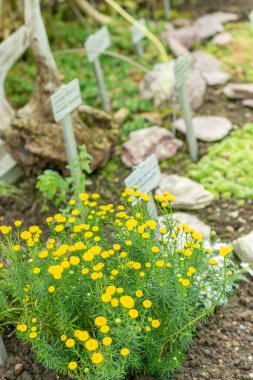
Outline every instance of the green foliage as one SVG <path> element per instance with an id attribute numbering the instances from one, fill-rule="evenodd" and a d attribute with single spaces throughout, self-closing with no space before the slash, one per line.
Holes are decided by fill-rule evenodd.
<path id="1" fill-rule="evenodd" d="M 226 30 L 231 33 L 232 37 L 232 42 L 228 44 L 222 46 L 218 46 L 210 42 L 206 45 L 205 51 L 212 54 L 218 58 L 222 61 L 224 70 L 228 71 L 233 76 L 234 80 L 244 82 L 253 82 L 253 69 L 252 56 L 253 52 L 252 39 L 252 28 L 249 22 L 237 22 L 237 23 L 226 24 Z"/>
<path id="2" fill-rule="evenodd" d="M 20 190 L 15 186 L 7 183 L 8 182 L 2 181 L 0 181 L 0 197 L 4 197 L 13 196 L 20 194 Z"/>
<path id="3" fill-rule="evenodd" d="M 215 144 L 209 148 L 208 153 L 197 164 L 193 164 L 190 173 L 191 177 L 200 182 L 209 190 L 217 196 L 221 196 L 226 199 L 234 196 L 239 199 L 252 199 L 253 195 L 253 181 L 252 177 L 253 165 L 253 123 L 247 123 L 242 130 L 233 131 L 230 136 L 219 143 Z"/>
<path id="4" fill-rule="evenodd" d="M 228 269 L 230 247 L 219 248 L 219 259 L 211 258 L 209 251 L 205 249 L 201 234 L 185 225 L 179 225 L 172 215 L 169 202 L 174 198 L 169 194 L 157 197 L 163 217 L 162 225 L 150 218 L 147 209 L 148 195 L 128 188 L 123 194 L 125 202 L 114 210 L 113 204 L 98 205 L 99 194 L 79 194 L 79 203 L 72 199 L 69 203 L 71 207 L 65 215 L 57 214 L 46 219 L 50 229 L 50 238 L 44 238 L 39 226 L 33 226 L 16 234 L 7 225 L 0 228 L 3 235 L 0 241 L 0 247 L 4 257 L 11 262 L 6 281 L 12 284 L 12 293 L 22 306 L 22 312 L 17 328 L 19 337 L 32 345 L 37 357 L 44 365 L 61 373 L 68 374 L 76 379 L 100 380 L 123 379 L 130 373 L 136 375 L 141 373 L 166 380 L 169 375 L 182 361 L 197 324 L 214 310 L 217 305 L 226 301 L 227 295 L 232 289 L 237 269 Z M 139 201 L 135 206 L 132 202 L 135 196 Z M 207 291 L 209 304 L 205 304 Z"/>
<path id="5" fill-rule="evenodd" d="M 86 186 L 90 183 L 87 179 L 86 173 L 91 174 L 90 164 L 92 157 L 88 153 L 85 145 L 80 147 L 79 155 L 76 161 L 66 167 L 70 170 L 70 175 L 65 178 L 60 175 L 57 171 L 51 170 L 45 170 L 38 178 L 36 186 L 40 191 L 44 199 L 44 204 L 42 210 L 49 210 L 47 203 L 49 201 L 53 201 L 54 205 L 58 207 L 63 204 L 66 200 L 68 194 L 77 194 L 82 191 L 85 191 Z"/>
<path id="6" fill-rule="evenodd" d="M 133 120 L 126 122 L 120 132 L 120 138 L 122 142 L 127 140 L 131 132 L 139 130 L 145 128 L 153 126 L 153 123 L 150 122 L 141 117 L 134 117 Z"/>

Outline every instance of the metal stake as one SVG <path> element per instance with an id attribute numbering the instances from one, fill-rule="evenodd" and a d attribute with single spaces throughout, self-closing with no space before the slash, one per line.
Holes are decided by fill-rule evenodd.
<path id="1" fill-rule="evenodd" d="M 191 115 L 191 110 L 188 95 L 186 86 L 185 82 L 180 86 L 179 91 L 181 107 L 186 126 L 186 135 L 190 153 L 191 159 L 196 162 L 198 158 L 198 146 L 197 139 L 196 139 L 193 127 Z"/>
<path id="2" fill-rule="evenodd" d="M 4 365 L 5 362 L 7 358 L 7 354 L 2 338 L 0 334 L 0 366 Z"/>
<path id="3" fill-rule="evenodd" d="M 94 72 L 95 72 L 96 79 L 98 86 L 102 104 L 104 110 L 108 112 L 110 111 L 110 105 L 108 96 L 107 91 L 105 85 L 103 73 L 100 62 L 98 58 L 96 58 L 93 63 Z"/>
<path id="4" fill-rule="evenodd" d="M 63 132 L 63 136 L 66 148 L 68 162 L 70 165 L 77 161 L 78 157 L 78 152 L 74 133 L 71 115 L 67 114 L 60 122 L 61 122 Z M 77 163 L 77 167 L 75 167 L 71 168 L 71 173 L 73 177 L 80 178 L 81 171 L 80 170 L 79 163 Z"/>
<path id="5" fill-rule="evenodd" d="M 164 7 L 165 13 L 165 17 L 168 21 L 171 17 L 171 9 L 170 0 L 163 0 Z"/>
<path id="6" fill-rule="evenodd" d="M 144 54 L 144 50 L 142 42 L 141 41 L 136 44 L 135 45 L 135 50 L 138 57 L 142 57 Z"/>

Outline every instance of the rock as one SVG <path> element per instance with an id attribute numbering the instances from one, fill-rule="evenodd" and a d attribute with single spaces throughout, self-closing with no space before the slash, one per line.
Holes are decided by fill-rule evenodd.
<path id="1" fill-rule="evenodd" d="M 22 373 L 21 380 L 32 380 L 32 377 L 28 371 L 25 371 Z"/>
<path id="2" fill-rule="evenodd" d="M 38 174 L 44 169 L 49 167 L 53 169 L 65 170 L 67 159 L 66 149 L 63 138 L 62 127 L 55 122 L 33 117 L 21 117 L 18 112 L 16 116 L 12 121 L 11 127 L 1 132 L 1 136 L 5 142 L 6 150 L 27 174 Z M 105 165 L 108 161 L 112 151 L 112 147 L 116 144 L 120 127 L 118 121 L 114 119 L 113 115 L 107 113 L 101 110 L 93 108 L 83 103 L 72 115 L 75 136 L 78 147 L 86 144 L 88 153 L 92 156 L 91 168 L 94 170 Z"/>
<path id="3" fill-rule="evenodd" d="M 171 30 L 166 32 L 162 34 L 162 38 L 167 42 L 169 42 L 169 38 L 173 38 L 179 41 L 179 43 L 183 45 L 186 49 L 191 49 L 198 39 L 196 29 L 194 26 L 187 26 L 180 28 Z"/>
<path id="4" fill-rule="evenodd" d="M 130 110 L 126 108 L 120 108 L 114 115 L 114 119 L 120 124 L 122 124 L 128 117 L 130 113 Z"/>
<path id="5" fill-rule="evenodd" d="M 243 105 L 250 108 L 253 108 L 253 98 L 251 99 L 244 99 L 242 102 Z"/>
<path id="6" fill-rule="evenodd" d="M 208 239 L 211 233 L 211 229 L 210 226 L 207 225 L 196 216 L 191 214 L 185 213 L 179 212 L 181 213 L 174 213 L 173 216 L 174 220 L 178 220 L 180 224 L 185 224 L 189 225 L 190 228 L 194 228 L 197 231 L 201 233 L 204 239 Z"/>
<path id="7" fill-rule="evenodd" d="M 211 204 L 214 199 L 213 194 L 206 190 L 204 186 L 188 178 L 176 175 L 163 175 L 162 179 L 156 192 L 156 194 L 162 194 L 166 191 L 173 194 L 175 196 L 175 200 L 172 204 L 172 207 L 181 209 L 190 210 L 202 209 Z"/>
<path id="8" fill-rule="evenodd" d="M 221 64 L 220 60 L 219 60 L 210 54 L 205 53 L 199 50 L 195 50 L 191 55 L 193 59 L 193 68 L 203 74 L 204 73 L 219 71 L 221 68 Z"/>
<path id="9" fill-rule="evenodd" d="M 215 44 L 220 46 L 227 45 L 232 41 L 232 37 L 230 33 L 228 32 L 223 32 L 218 34 L 213 38 L 212 42 Z"/>
<path id="10" fill-rule="evenodd" d="M 237 14 L 233 13 L 218 11 L 220 12 L 215 12 L 209 15 L 213 17 L 222 24 L 224 24 L 230 22 L 236 21 L 240 18 L 239 17 Z"/>
<path id="11" fill-rule="evenodd" d="M 139 116 L 157 125 L 161 125 L 162 123 L 162 118 L 160 114 L 155 112 L 143 112 L 145 113 L 141 113 Z"/>
<path id="12" fill-rule="evenodd" d="M 242 262 L 248 263 L 253 270 L 253 231 L 248 234 L 239 238 L 232 243 L 233 248 L 238 257 L 240 258 Z"/>
<path id="13" fill-rule="evenodd" d="M 171 22 L 174 27 L 177 28 L 183 27 L 190 26 L 192 22 L 192 20 L 188 18 L 177 18 Z"/>
<path id="14" fill-rule="evenodd" d="M 181 140 L 174 138 L 171 132 L 164 128 L 157 126 L 155 126 L 150 128 L 146 128 L 130 133 L 130 139 L 126 142 L 123 145 L 122 161 L 127 167 L 131 167 L 139 164 L 145 160 L 154 153 L 157 155 L 158 161 L 161 161 L 175 155 L 177 151 L 183 144 Z"/>
<path id="15" fill-rule="evenodd" d="M 192 70 L 188 77 L 186 81 L 187 91 L 188 89 L 188 95 L 192 111 L 193 110 L 197 110 L 199 107 L 203 105 L 204 101 L 204 97 L 206 92 L 206 88 L 207 88 L 206 82 L 200 73 L 196 70 Z"/>
<path id="16" fill-rule="evenodd" d="M 234 99 L 247 99 L 245 98 L 252 99 L 253 97 L 253 84 L 251 83 L 229 83 L 229 84 L 225 86 L 223 91 L 225 95 L 229 98 Z"/>
<path id="17" fill-rule="evenodd" d="M 222 71 L 216 70 L 218 71 L 205 72 L 202 74 L 204 78 L 209 86 L 223 85 L 230 79 L 230 75 L 227 73 Z"/>
<path id="18" fill-rule="evenodd" d="M 221 22 L 219 22 L 221 21 L 212 15 L 214 14 L 209 14 L 202 16 L 197 19 L 194 24 L 198 39 L 206 39 L 211 37 L 218 33 L 223 31 L 223 27 Z"/>
<path id="19" fill-rule="evenodd" d="M 23 372 L 24 368 L 24 364 L 22 363 L 18 363 L 15 365 L 14 372 L 15 376 L 17 376 L 21 374 Z"/>
<path id="20" fill-rule="evenodd" d="M 173 65 L 173 62 L 163 63 L 155 65 L 153 70 L 147 74 L 145 76 L 143 80 L 140 85 L 140 91 L 142 100 L 154 100 L 154 106 L 158 108 L 163 107 L 168 105 L 168 101 L 172 94 L 174 86 L 175 81 L 174 76 Z"/>
<path id="21" fill-rule="evenodd" d="M 188 49 L 183 45 L 175 37 L 171 36 L 169 36 L 167 40 L 168 43 L 171 51 L 174 56 L 178 58 L 179 57 L 187 53 L 188 53 Z"/>
<path id="22" fill-rule="evenodd" d="M 198 139 L 205 142 L 212 142 L 220 140 L 228 134 L 232 128 L 231 122 L 227 119 L 223 117 L 213 116 L 207 116 L 205 117 L 196 117 L 192 119 L 194 131 L 197 138 Z M 186 128 L 185 124 L 184 119 L 178 119 L 173 123 L 173 127 L 181 132 L 185 134 L 186 132 Z"/>

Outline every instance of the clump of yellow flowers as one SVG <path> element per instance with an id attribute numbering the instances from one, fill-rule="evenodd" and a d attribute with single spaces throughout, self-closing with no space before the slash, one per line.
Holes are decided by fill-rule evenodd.
<path id="1" fill-rule="evenodd" d="M 123 191 L 123 203 L 117 206 L 110 204 L 103 205 L 98 194 L 80 194 L 78 199 L 71 199 L 66 212 L 58 213 L 46 219 L 50 233 L 44 235 L 40 227 L 35 225 L 25 229 L 20 221 L 15 221 L 14 226 L 1 226 L 1 251 L 11 264 L 5 269 L 2 263 L 0 270 L 6 271 L 6 278 L 12 285 L 13 295 L 22 305 L 22 312 L 16 332 L 20 338 L 31 343 L 40 361 L 50 368 L 78 379 L 102 380 L 126 378 L 127 373 L 144 373 L 160 378 L 166 377 L 182 360 L 191 335 L 197 323 L 217 305 L 225 290 L 229 280 L 226 270 L 216 272 L 216 262 L 204 247 L 201 234 L 188 226 L 180 224 L 173 218 L 171 207 L 174 196 L 168 193 L 155 197 L 162 217 L 160 221 L 150 218 L 147 205 L 151 197 L 135 188 Z M 212 294 L 212 306 L 208 311 L 200 304 L 201 293 L 208 281 L 215 282 L 217 291 Z M 224 259 L 231 251 L 231 247 L 222 247 L 220 254 Z"/>

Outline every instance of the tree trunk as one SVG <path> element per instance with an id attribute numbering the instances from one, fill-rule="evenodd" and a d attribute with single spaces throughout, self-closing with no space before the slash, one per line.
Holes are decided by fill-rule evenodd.
<path id="1" fill-rule="evenodd" d="M 84 0 L 72 0 L 80 9 L 81 11 L 98 23 L 102 25 L 109 23 L 111 20 L 111 18 L 99 12 L 91 5 L 90 5 L 88 1 Z"/>
<path id="2" fill-rule="evenodd" d="M 7 128 L 9 126 L 14 115 L 14 111 L 8 102 L 5 97 L 4 86 L 5 79 L 8 72 L 17 60 L 23 55 L 29 44 L 26 33 L 26 29 L 24 25 L 17 30 L 17 31 L 12 34 L 5 40 L 0 44 L 0 107 L 0 130 Z"/>
<path id="3" fill-rule="evenodd" d="M 35 94 L 31 101 L 17 113 L 21 117 L 28 117 L 29 115 L 35 118 L 44 119 L 52 118 L 52 111 L 50 101 L 50 97 L 60 85 L 60 80 L 56 64 L 51 51 L 44 23 L 41 15 L 40 4 L 40 0 L 25 0 L 25 22 L 27 30 L 27 34 L 37 67 L 38 71 Z"/>

